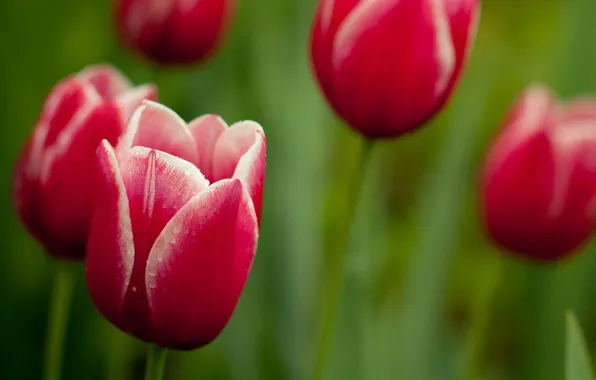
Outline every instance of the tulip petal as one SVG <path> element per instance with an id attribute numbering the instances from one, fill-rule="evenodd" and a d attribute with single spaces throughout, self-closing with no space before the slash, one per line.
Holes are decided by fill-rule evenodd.
<path id="1" fill-rule="evenodd" d="M 452 92 L 459 78 L 463 68 L 466 63 L 472 49 L 477 32 L 480 15 L 480 8 L 478 0 L 459 0 L 455 1 L 448 1 L 446 5 L 456 59 L 452 74 L 448 80 L 445 90 L 440 96 L 432 113 L 438 112 L 445 104 Z"/>
<path id="2" fill-rule="evenodd" d="M 338 30 L 333 49 L 332 64 L 335 69 L 333 98 L 341 97 L 341 101 L 335 105 L 341 115 L 351 122 L 352 126 L 366 133 L 370 137 L 394 136 L 418 127 L 432 115 L 437 103 L 443 96 L 454 73 L 456 58 L 445 3 L 441 0 L 429 0 L 417 1 L 397 0 L 380 2 L 372 0 L 361 0 L 345 19 Z"/>
<path id="3" fill-rule="evenodd" d="M 553 199 L 549 209 L 551 216 L 559 218 L 559 230 L 565 233 L 568 240 L 577 244 L 586 240 L 593 230 L 596 214 L 595 204 L 596 196 L 596 109 L 593 102 L 578 101 L 573 103 L 565 110 L 556 127 L 551 132 L 556 157 L 555 188 Z"/>
<path id="4" fill-rule="evenodd" d="M 223 133 L 216 143 L 214 152 L 213 173 L 215 181 L 232 177 L 240 159 L 255 143 L 257 134 L 263 134 L 262 128 L 258 123 L 251 121 L 245 121 L 234 124 Z"/>
<path id="5" fill-rule="evenodd" d="M 217 46 L 227 26 L 234 3 L 232 0 L 189 0 L 176 2 L 176 6 L 172 14 L 167 45 L 162 43 L 160 47 L 155 45 L 162 51 L 154 51 L 164 62 L 193 62 L 207 57 Z M 197 25 L 202 26 L 197 29 Z"/>
<path id="6" fill-rule="evenodd" d="M 145 283 L 145 271 L 147 258 L 156 239 L 171 218 L 193 197 L 207 187 L 209 183 L 195 166 L 186 161 L 163 152 L 143 147 L 134 147 L 127 158 L 120 165 L 130 204 L 130 211 L 135 249 L 134 267 L 124 306 L 124 315 L 126 320 L 130 322 L 129 328 L 133 331 L 135 335 L 147 340 L 151 340 L 151 335 Z"/>
<path id="7" fill-rule="evenodd" d="M 488 170 L 492 170 L 499 166 L 502 161 L 507 158 L 512 150 L 517 150 L 523 145 L 524 141 L 534 139 L 537 134 L 544 134 L 553 125 L 555 116 L 553 109 L 556 108 L 554 97 L 546 87 L 536 84 L 528 88 L 519 98 L 516 102 L 514 107 L 503 124 L 505 129 L 495 142 L 494 146 L 489 155 L 487 161 Z"/>
<path id="8" fill-rule="evenodd" d="M 266 146 L 265 137 L 260 130 L 256 133 L 255 143 L 249 149 L 240 159 L 234 173 L 233 178 L 237 178 L 241 180 L 247 190 L 249 195 L 253 202 L 257 219 L 260 225 L 263 189 L 266 167 Z"/>
<path id="9" fill-rule="evenodd" d="M 149 300 L 156 341 L 159 345 L 180 349 L 193 349 L 207 344 L 217 337 L 229 320 L 244 286 L 254 258 L 258 235 L 258 228 L 252 204 L 239 179 L 221 181 L 211 186 L 190 201 L 168 224 L 155 243 L 147 264 L 146 280 Z"/>
<path id="10" fill-rule="evenodd" d="M 119 18 L 118 24 L 124 37 L 133 45 L 139 44 L 143 46 L 146 44 L 151 44 L 157 36 L 157 32 L 161 32 L 167 24 L 167 20 L 174 8 L 175 2 L 171 1 L 155 0 L 128 0 L 118 2 L 118 7 L 117 14 Z"/>
<path id="11" fill-rule="evenodd" d="M 333 97 L 333 79 L 334 71 L 332 63 L 332 58 L 333 48 L 336 32 L 345 18 L 359 2 L 359 0 L 322 0 L 319 4 L 311 37 L 311 57 L 316 68 L 315 73 L 323 91 L 328 98 Z"/>
<path id="12" fill-rule="evenodd" d="M 97 153 L 99 172 L 97 178 L 97 190 L 95 194 L 96 201 L 87 246 L 86 269 L 86 280 L 90 295 L 99 311 L 110 321 L 121 329 L 127 330 L 121 314 L 125 292 L 132 274 L 134 255 L 134 246 L 129 207 L 126 190 L 114 150 L 108 142 L 104 140 L 98 148 Z"/>
<path id="13" fill-rule="evenodd" d="M 14 175 L 13 198 L 15 202 L 17 212 L 31 234 L 35 236 L 40 242 L 48 241 L 43 225 L 39 217 L 40 203 L 38 179 L 41 167 L 43 152 L 43 146 L 48 129 L 38 125 L 33 131 L 23 152 L 16 165 Z"/>
<path id="14" fill-rule="evenodd" d="M 115 102 L 121 110 L 122 114 L 123 122 L 126 125 L 133 114 L 142 104 L 144 100 L 148 100 L 153 101 L 157 100 L 157 90 L 155 86 L 151 84 L 147 84 L 130 89 L 117 95 L 114 99 Z"/>
<path id="15" fill-rule="evenodd" d="M 228 128 L 227 124 L 218 115 L 204 115 L 192 121 L 189 125 L 189 129 L 196 143 L 198 155 L 198 166 L 207 179 L 208 179 L 212 182 L 215 182 L 213 170 L 213 159 L 216 143 L 219 138 Z"/>
<path id="16" fill-rule="evenodd" d="M 91 84 L 102 98 L 107 99 L 114 97 L 132 88 L 131 82 L 118 70 L 112 66 L 107 64 L 96 64 L 88 67 L 82 70 L 77 76 L 80 80 Z"/>
<path id="17" fill-rule="evenodd" d="M 83 257 L 92 209 L 92 199 L 88 194 L 92 187 L 96 159 L 95 152 L 100 142 L 105 139 L 112 144 L 116 142 L 123 128 L 119 111 L 112 104 L 102 103 L 89 111 L 81 121 L 76 121 L 76 128 L 69 127 L 61 133 L 59 139 L 44 152 L 39 180 L 40 192 L 40 207 L 38 216 L 45 227 L 47 235 L 54 238 L 46 240 L 46 248 L 56 256 L 69 257 Z"/>
<path id="18" fill-rule="evenodd" d="M 134 146 L 141 146 L 158 150 L 181 158 L 193 163 L 197 162 L 197 154 L 194 140 L 185 122 L 172 110 L 160 104 L 146 100 L 135 112 L 131 118 L 126 131 L 122 139 L 117 148 L 119 150 L 127 150 Z"/>
<path id="19" fill-rule="evenodd" d="M 95 91 L 93 87 L 76 78 L 69 78 L 58 83 L 52 91 L 45 103 L 41 115 L 42 127 L 46 127 L 48 130 L 44 144 L 44 148 L 54 145 L 59 138 L 64 134 L 72 134 L 92 109 L 96 105 L 100 103 L 101 99 Z"/>
<path id="20" fill-rule="evenodd" d="M 563 121 L 571 119 L 583 118 L 581 119 L 590 118 L 588 119 L 596 118 L 596 99 L 584 97 L 582 98 L 578 98 L 566 105 L 564 114 L 562 116 Z"/>
<path id="21" fill-rule="evenodd" d="M 596 193 L 594 185 L 596 178 L 596 136 L 596 117 L 593 115 L 567 114 L 551 132 L 556 158 L 556 169 L 555 192 L 550 209 L 551 215 L 556 216 L 563 212 L 567 201 L 573 201 L 580 205 L 586 201 L 580 201 L 585 197 L 572 196 L 568 193 L 573 190 L 574 185 L 588 185 L 587 194 L 590 198 Z M 578 170 L 584 173 L 585 178 L 573 178 Z M 576 108 L 579 112 L 583 110 Z"/>
<path id="22" fill-rule="evenodd" d="M 488 156 L 485 170 L 484 193 L 485 216 L 487 227 L 495 241 L 505 248 L 531 257 L 547 259 L 557 257 L 570 249 L 569 240 L 561 238 L 560 212 L 555 210 L 557 202 L 565 201 L 564 197 L 557 200 L 565 192 L 558 189 L 556 149 L 550 134 L 556 119 L 556 105 L 554 99 L 548 90 L 541 86 L 533 86 L 521 95 L 506 121 L 504 129 L 492 148 Z"/>

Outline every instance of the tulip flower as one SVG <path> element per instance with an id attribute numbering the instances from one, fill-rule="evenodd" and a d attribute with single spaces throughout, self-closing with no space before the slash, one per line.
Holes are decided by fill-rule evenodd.
<path id="1" fill-rule="evenodd" d="M 408 0 L 394 1 L 340 0 L 321 0 L 315 17 L 311 38 L 311 50 L 312 66 L 323 93 L 338 115 L 352 127 L 368 138 L 381 138 L 396 137 L 419 127 L 439 112 L 448 99 L 461 73 L 463 65 L 474 41 L 479 10 L 479 0 Z"/>
<path id="2" fill-rule="evenodd" d="M 116 143 L 133 111 L 141 104 L 142 100 L 155 98 L 156 90 L 151 84 L 133 88 L 127 79 L 113 67 L 97 65 L 88 68 L 59 82 L 51 92 L 46 100 L 38 122 L 17 164 L 14 185 L 14 197 L 18 214 L 29 231 L 40 241 L 51 255 L 64 258 L 80 259 L 84 257 L 92 206 L 91 190 L 95 164 L 95 151 L 103 139 Z"/>
<path id="3" fill-rule="evenodd" d="M 262 128 L 256 122 L 244 121 L 229 127 L 216 115 L 202 116 L 188 125 L 169 109 L 156 103 L 146 102 L 134 114 L 124 135 L 115 148 L 105 140 L 97 150 L 98 170 L 97 200 L 87 246 L 86 277 L 91 297 L 99 311 L 118 328 L 142 340 L 152 342 L 162 347 L 187 350 L 201 347 L 215 339 L 228 322 L 249 274 L 257 244 L 263 182 L 265 174 L 265 139 Z"/>
<path id="4" fill-rule="evenodd" d="M 199 1 L 177 0 L 116 0 L 116 22 L 119 33 L 126 45 L 159 64 L 184 64 L 195 63 L 205 59 L 217 48 L 225 32 L 234 5 L 233 0 L 203 0 Z"/>
<path id="5" fill-rule="evenodd" d="M 565 104 L 559 104 L 545 87 L 534 86 L 523 93 L 517 101 L 492 147 L 486 161 L 482 191 L 485 223 L 490 235 L 498 245 L 519 255 L 538 260 L 557 260 L 577 249 L 593 232 L 596 208 L 596 101 L 581 99 Z"/>

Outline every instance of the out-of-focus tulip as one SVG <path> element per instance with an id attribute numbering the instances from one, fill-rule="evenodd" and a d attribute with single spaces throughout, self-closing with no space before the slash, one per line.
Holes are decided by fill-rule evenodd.
<path id="1" fill-rule="evenodd" d="M 513 108 L 491 150 L 486 162 L 482 191 L 485 223 L 489 233 L 497 244 L 510 251 L 533 259 L 546 260 L 556 260 L 577 249 L 590 235 L 594 228 L 596 184 L 596 101 L 582 99 L 566 104 L 558 104 L 546 87 L 534 86 L 521 95 Z"/>
<path id="2" fill-rule="evenodd" d="M 207 344 L 215 339 L 228 322 L 249 274 L 257 244 L 263 182 L 265 174 L 266 143 L 262 128 L 256 122 L 244 121 L 229 127 L 216 115 L 208 115 L 197 119 L 188 125 L 169 108 L 147 101 L 132 117 L 127 131 L 115 149 L 105 140 L 96 153 L 101 171 L 98 186 L 98 197 L 89 237 L 86 264 L 86 278 L 91 297 L 99 311 L 116 326 L 140 339 L 174 349 L 194 349 Z"/>
<path id="3" fill-rule="evenodd" d="M 475 37 L 479 5 L 477 0 L 402 0 L 377 1 L 358 0 L 321 0 L 316 15 L 312 31 L 311 50 L 312 65 L 319 83 L 326 97 L 337 113 L 355 129 L 368 138 L 395 137 L 418 128 L 436 114 L 446 102 L 459 76 Z"/>
<path id="4" fill-rule="evenodd" d="M 44 246 L 49 253 L 58 257 L 80 259 L 84 257 L 92 206 L 92 186 L 95 164 L 95 152 L 102 139 L 116 143 L 131 115 L 144 99 L 155 99 L 156 91 L 152 84 L 134 88 L 122 74 L 110 66 L 96 65 L 88 68 L 59 82 L 50 93 L 43 107 L 40 118 L 17 164 L 14 183 L 14 197 L 18 213 L 26 227 Z"/>
<path id="5" fill-rule="evenodd" d="M 233 0 L 116 0 L 116 24 L 121 37 L 126 44 L 148 58 L 160 64 L 186 64 L 199 62 L 204 59 L 217 48 L 226 31 L 228 22 L 232 12 L 234 4 Z"/>

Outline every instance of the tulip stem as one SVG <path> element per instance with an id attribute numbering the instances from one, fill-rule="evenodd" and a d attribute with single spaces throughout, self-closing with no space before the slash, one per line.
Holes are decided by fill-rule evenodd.
<path id="1" fill-rule="evenodd" d="M 57 260 L 55 275 L 51 297 L 47 329 L 44 363 L 44 380 L 57 380 L 61 379 L 63 348 L 71 301 L 73 285 L 73 277 L 71 264 Z"/>
<path id="2" fill-rule="evenodd" d="M 468 338 L 468 350 L 467 361 L 463 378 L 467 380 L 474 380 L 480 377 L 480 373 L 483 359 L 487 345 L 487 333 L 489 329 L 491 321 L 491 311 L 495 296 L 499 285 L 504 263 L 499 253 L 493 253 L 493 257 L 488 264 L 488 269 L 481 280 L 472 306 L 472 324 Z"/>
<path id="3" fill-rule="evenodd" d="M 165 367 L 167 349 L 158 346 L 154 344 L 149 345 L 147 360 L 145 380 L 162 380 Z"/>
<path id="4" fill-rule="evenodd" d="M 341 293 L 343 273 L 350 242 L 351 231 L 360 197 L 362 192 L 367 165 L 370 158 L 374 141 L 362 138 L 358 160 L 355 169 L 346 189 L 346 194 L 344 212 L 337 230 L 335 243 L 329 268 L 327 286 L 328 291 L 323 305 L 324 309 L 321 334 L 318 345 L 313 380 L 323 380 L 330 342 L 335 321 Z"/>

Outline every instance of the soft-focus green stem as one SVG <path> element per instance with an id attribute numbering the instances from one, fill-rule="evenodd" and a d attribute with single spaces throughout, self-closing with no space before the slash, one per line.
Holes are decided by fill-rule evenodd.
<path id="1" fill-rule="evenodd" d="M 61 379 L 63 348 L 71 301 L 73 285 L 73 277 L 71 264 L 65 262 L 57 261 L 55 277 L 52 291 L 50 308 L 48 319 L 44 364 L 44 380 L 57 380 Z"/>
<path id="2" fill-rule="evenodd" d="M 189 76 L 178 70 L 157 65 L 152 65 L 149 70 L 149 82 L 155 84 L 159 90 L 158 93 L 158 101 L 182 114 L 187 111 L 185 95 L 187 91 L 184 89 L 187 87 L 184 81 L 188 79 Z"/>
<path id="3" fill-rule="evenodd" d="M 162 380 L 165 367 L 167 349 L 158 346 L 151 343 L 149 346 L 147 358 L 146 373 L 145 380 Z"/>
<path id="4" fill-rule="evenodd" d="M 373 142 L 366 139 L 362 139 L 359 158 L 350 181 L 346 190 L 347 194 L 343 217 L 340 219 L 342 224 L 337 230 L 337 237 L 332 254 L 332 258 L 327 278 L 328 282 L 326 287 L 328 291 L 325 297 L 324 311 L 322 315 L 322 330 L 320 340 L 318 345 L 315 365 L 314 380 L 321 380 L 324 378 L 326 361 L 327 362 L 329 343 L 334 326 L 341 292 L 343 274 L 350 241 L 351 231 L 356 211 L 357 206 L 362 190 L 364 182 L 364 177 L 372 148 Z"/>
<path id="5" fill-rule="evenodd" d="M 475 380 L 479 378 L 482 365 L 482 360 L 485 354 L 485 350 L 487 346 L 487 334 L 491 321 L 492 307 L 503 269 L 503 258 L 496 252 L 488 266 L 488 270 L 481 279 L 472 307 L 472 325 L 469 333 L 468 344 L 468 355 L 463 379 L 468 380 Z"/>

